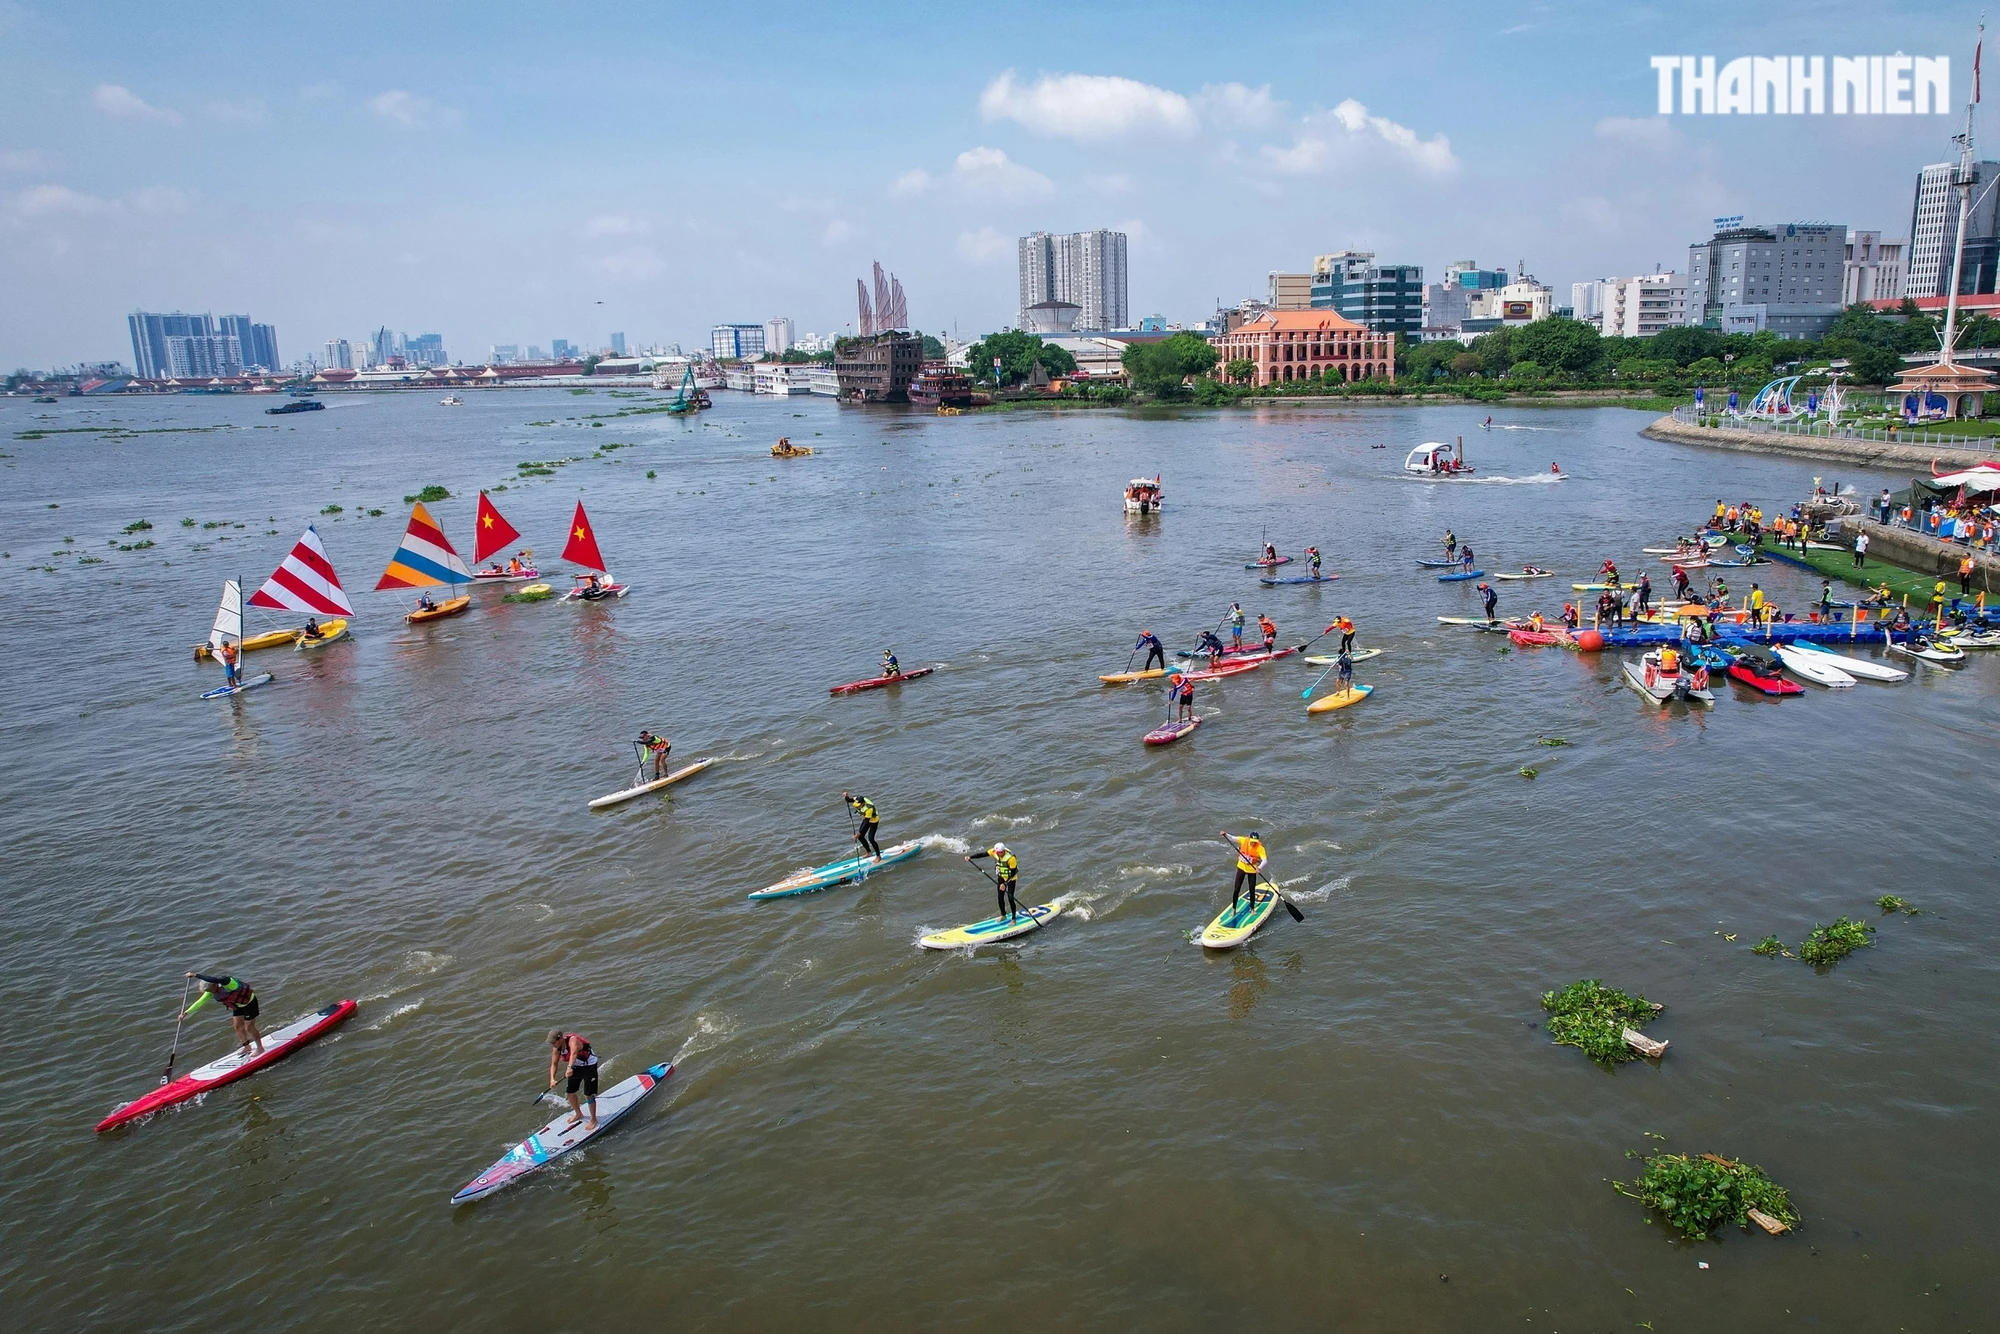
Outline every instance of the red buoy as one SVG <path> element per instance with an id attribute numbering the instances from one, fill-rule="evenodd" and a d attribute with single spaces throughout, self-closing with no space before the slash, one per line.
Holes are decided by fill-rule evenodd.
<path id="1" fill-rule="evenodd" d="M 1605 646 L 1604 636 L 1599 631 L 1592 629 L 1585 629 L 1577 632 L 1573 637 L 1579 650 L 1592 652 L 1601 651 Z"/>

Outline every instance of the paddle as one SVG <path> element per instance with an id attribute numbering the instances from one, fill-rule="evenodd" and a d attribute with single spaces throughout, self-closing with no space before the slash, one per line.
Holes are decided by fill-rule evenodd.
<path id="1" fill-rule="evenodd" d="M 538 1093 L 531 1102 L 531 1105 L 538 1104 L 550 1093 L 554 1091 L 558 1083 L 551 1083 L 548 1087 Z"/>
<path id="2" fill-rule="evenodd" d="M 1313 691 L 1325 678 L 1329 674 L 1336 670 L 1339 664 L 1337 658 L 1335 663 L 1331 664 L 1303 691 L 1301 696 L 1302 700 L 1310 697 Z"/>
<path id="3" fill-rule="evenodd" d="M 1303 923 L 1305 919 L 1301 911 L 1279 890 L 1278 886 L 1260 871 L 1256 873 L 1259 879 L 1269 886 L 1277 899 L 1284 906 L 1295 922 Z M 1241 857 L 1242 850 L 1224 830 L 1219 837 Z"/>
<path id="4" fill-rule="evenodd" d="M 177 1055 L 178 1040 L 186 1012 L 187 995 L 194 976 L 190 974 L 185 984 L 177 1014 L 177 1021 L 169 1058 L 160 1080 L 162 1086 L 170 1082 L 173 1068 Z"/>
<path id="5" fill-rule="evenodd" d="M 1001 888 L 1001 882 L 994 876 L 987 873 L 969 854 L 964 859 L 969 865 L 998 890 Z M 1010 911 L 1008 919 L 1010 923 L 1019 915 L 1025 915 Z"/>
<path id="6" fill-rule="evenodd" d="M 1321 632 L 1309 640 L 1294 647 L 1294 652 L 1302 652 L 1320 639 L 1334 632 L 1335 626 L 1331 626 L 1326 630 Z"/>

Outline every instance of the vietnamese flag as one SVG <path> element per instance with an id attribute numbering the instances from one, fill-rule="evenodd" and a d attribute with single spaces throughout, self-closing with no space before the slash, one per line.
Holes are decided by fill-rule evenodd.
<path id="1" fill-rule="evenodd" d="M 479 495 L 476 522 L 474 563 L 478 564 L 518 541 L 520 535 L 499 512 L 482 489 Z"/>
<path id="2" fill-rule="evenodd" d="M 607 573 L 595 536 L 583 506 L 579 500 L 569 533 L 567 543 L 562 553 L 564 559 L 571 562 L 602 573 Z"/>

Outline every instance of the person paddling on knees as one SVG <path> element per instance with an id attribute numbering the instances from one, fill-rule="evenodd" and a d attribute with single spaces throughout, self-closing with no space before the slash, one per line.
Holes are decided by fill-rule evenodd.
<path id="1" fill-rule="evenodd" d="M 997 913 L 1005 913 L 1010 924 L 1019 914 L 1016 896 L 1018 873 L 1018 859 L 1003 842 L 997 842 L 990 849 L 969 855 L 966 859 L 971 863 L 990 856 L 995 863 L 997 888 Z"/>
<path id="2" fill-rule="evenodd" d="M 1134 650 L 1142 649 L 1146 650 L 1147 656 L 1143 670 L 1150 670 L 1156 663 L 1163 669 L 1165 665 L 1165 655 L 1162 641 L 1148 629 L 1141 632 Z"/>
<path id="3" fill-rule="evenodd" d="M 882 653 L 881 674 L 883 678 L 895 678 L 901 675 L 899 663 L 897 658 L 892 649 L 885 648 Z"/>
<path id="4" fill-rule="evenodd" d="M 1221 836 L 1239 851 L 1230 907 L 1235 907 L 1247 883 L 1253 903 L 1258 877 L 1267 863 L 1267 853 L 1258 831 L 1253 830 L 1247 837 L 1232 836 L 1224 829 Z"/>
<path id="5" fill-rule="evenodd" d="M 872 853 L 875 860 L 881 861 L 882 855 L 876 835 L 879 824 L 879 815 L 873 802 L 864 796 L 856 796 L 843 792 L 843 799 L 859 819 L 859 825 L 853 840 L 861 846 L 864 854 Z"/>
<path id="6" fill-rule="evenodd" d="M 587 1101 L 588 1129 L 594 1131 L 597 1127 L 596 1103 L 599 1089 L 598 1062 L 590 1043 L 584 1035 L 551 1029 L 546 1036 L 551 1050 L 548 1082 L 551 1089 L 556 1085 L 559 1065 L 567 1064 L 565 1091 L 572 1118 L 564 1130 L 572 1129 L 585 1120 L 585 1110 L 580 1104 L 579 1094 Z"/>
<path id="7" fill-rule="evenodd" d="M 227 1010 L 241 1051 L 262 1054 L 264 1050 L 263 1039 L 257 1024 L 260 1006 L 254 991 L 248 984 L 228 975 L 214 976 L 188 972 L 185 977 L 199 980 L 203 983 L 202 993 L 183 1013 L 189 1016 L 213 999 Z"/>

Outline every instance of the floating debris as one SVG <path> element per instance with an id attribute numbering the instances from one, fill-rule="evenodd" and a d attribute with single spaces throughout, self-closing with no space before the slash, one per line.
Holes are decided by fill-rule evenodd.
<path id="1" fill-rule="evenodd" d="M 1668 1044 L 1643 1037 L 1637 1027 L 1655 1018 L 1665 1007 L 1639 996 L 1604 987 L 1598 979 L 1586 979 L 1543 995 L 1541 1005 L 1552 1014 L 1546 1026 L 1556 1044 L 1577 1046 L 1594 1060 L 1607 1066 L 1641 1056 L 1656 1057 L 1663 1054 Z"/>
<path id="2" fill-rule="evenodd" d="M 1640 1176 L 1634 1183 L 1612 1182 L 1613 1188 L 1657 1211 L 1688 1238 L 1704 1239 L 1721 1226 L 1731 1222 L 1747 1228 L 1752 1221 L 1774 1236 L 1789 1231 L 1802 1221 L 1786 1190 L 1770 1179 L 1760 1168 L 1709 1153 L 1692 1156 L 1661 1151 L 1649 1155 L 1627 1154 L 1645 1163 Z"/>
<path id="3" fill-rule="evenodd" d="M 1876 901 L 1879 909 L 1886 914 L 1900 912 L 1910 916 L 1918 915 L 1920 910 L 1910 904 L 1907 900 L 1895 895 L 1885 894 Z"/>
<path id="4" fill-rule="evenodd" d="M 1851 920 L 1843 915 L 1830 925 L 1815 924 L 1813 931 L 1798 949 L 1798 958 L 1817 967 L 1830 967 L 1860 948 L 1874 943 L 1869 938 L 1875 931 L 1875 927 Z"/>
<path id="5" fill-rule="evenodd" d="M 425 503 L 433 503 L 452 498 L 448 488 L 440 485 L 432 484 L 424 487 L 417 493 L 405 496 L 402 501 L 406 504 Z"/>

